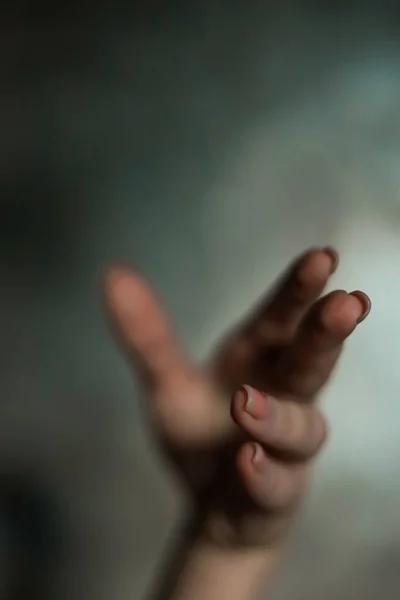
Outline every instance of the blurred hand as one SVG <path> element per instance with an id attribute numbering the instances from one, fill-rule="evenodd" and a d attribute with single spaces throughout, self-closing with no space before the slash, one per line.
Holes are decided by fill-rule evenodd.
<path id="1" fill-rule="evenodd" d="M 212 543 L 237 547 L 250 546 L 272 546 L 282 541 L 291 517 L 304 492 L 311 462 L 324 443 L 327 433 L 326 422 L 315 405 L 316 396 L 330 376 L 346 339 L 370 311 L 370 300 L 361 292 L 334 291 L 320 298 L 330 276 L 337 268 L 338 258 L 334 249 L 311 249 L 290 267 L 268 299 L 262 301 L 255 311 L 224 339 L 207 365 L 194 365 L 179 345 L 173 328 L 160 304 L 144 279 L 127 268 L 113 268 L 106 274 L 104 285 L 106 308 L 115 333 L 133 368 L 138 369 L 148 396 L 148 404 L 156 435 L 164 451 L 177 467 L 184 482 L 193 495 L 198 518 L 202 522 L 203 533 Z"/>

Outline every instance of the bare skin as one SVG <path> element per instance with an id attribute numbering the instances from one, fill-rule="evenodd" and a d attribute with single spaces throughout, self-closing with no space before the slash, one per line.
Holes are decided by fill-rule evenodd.
<path id="1" fill-rule="evenodd" d="M 201 538 L 213 547 L 272 553 L 283 545 L 288 527 L 305 491 L 311 464 L 326 439 L 327 425 L 316 405 L 318 394 L 329 378 L 340 355 L 345 341 L 370 311 L 370 301 L 364 293 L 357 291 L 349 294 L 341 289 L 321 297 L 330 277 L 338 265 L 338 255 L 333 249 L 310 249 L 291 265 L 271 294 L 220 343 L 207 365 L 194 365 L 179 344 L 172 325 L 156 297 L 142 277 L 125 267 L 112 267 L 104 278 L 104 296 L 107 313 L 113 329 L 133 368 L 138 369 L 149 399 L 148 407 L 153 420 L 154 430 L 162 449 L 178 470 L 182 480 L 192 495 L 196 517 L 201 524 Z"/>

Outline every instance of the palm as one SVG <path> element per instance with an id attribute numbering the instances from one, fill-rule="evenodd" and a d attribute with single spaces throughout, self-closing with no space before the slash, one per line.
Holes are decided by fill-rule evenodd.
<path id="1" fill-rule="evenodd" d="M 210 363 L 202 368 L 191 364 L 175 340 L 173 330 L 153 294 L 143 280 L 125 270 L 113 270 L 106 281 L 107 306 L 119 339 L 141 372 L 151 398 L 150 409 L 160 441 L 196 495 L 207 494 L 207 501 L 224 505 L 223 495 L 234 486 L 234 497 L 244 496 L 233 466 L 232 455 L 244 440 L 243 432 L 231 417 L 230 405 L 232 393 L 245 383 L 289 402 L 309 404 L 328 378 L 339 355 L 344 341 L 356 326 L 362 312 L 368 311 L 368 299 L 358 291 L 351 296 L 340 290 L 318 299 L 335 267 L 336 259 L 331 250 L 312 250 L 296 261 L 272 293 L 240 327 L 230 333 L 219 346 Z M 240 512 L 251 512 L 245 494 L 246 503 L 240 502 Z"/>

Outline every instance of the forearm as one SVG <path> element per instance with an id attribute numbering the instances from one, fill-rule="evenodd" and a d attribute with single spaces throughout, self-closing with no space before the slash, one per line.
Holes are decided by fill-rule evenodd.
<path id="1" fill-rule="evenodd" d="M 179 543 L 178 551 L 158 584 L 158 591 L 151 596 L 151 600 L 220 600 L 226 598 L 230 600 L 256 600 L 275 572 L 280 556 L 277 552 L 269 552 L 264 549 L 236 549 L 219 547 L 203 538 L 200 533 L 191 534 Z"/>

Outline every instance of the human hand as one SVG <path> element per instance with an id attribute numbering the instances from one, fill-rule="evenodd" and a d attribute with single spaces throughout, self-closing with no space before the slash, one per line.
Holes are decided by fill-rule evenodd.
<path id="1" fill-rule="evenodd" d="M 370 310 L 370 300 L 361 292 L 348 293 L 338 290 L 319 298 L 338 263 L 337 253 L 329 248 L 309 250 L 291 266 L 269 298 L 262 301 L 253 314 L 224 339 L 208 364 L 199 366 L 192 363 L 177 341 L 173 328 L 157 299 L 143 278 L 127 268 L 111 268 L 105 278 L 104 287 L 107 312 L 117 337 L 125 351 L 131 365 L 139 371 L 148 396 L 148 405 L 157 438 L 167 455 L 178 469 L 183 481 L 192 494 L 196 513 L 202 524 L 202 534 L 214 546 L 271 548 L 282 544 L 288 525 L 305 489 L 310 464 L 326 438 L 326 423 L 314 403 L 318 393 L 329 377 L 342 349 L 343 343 Z"/>

